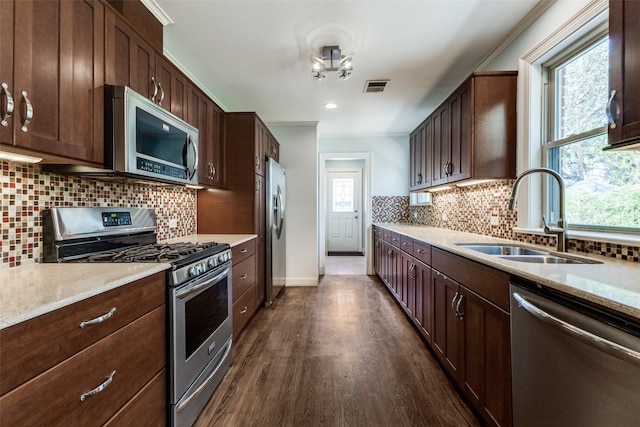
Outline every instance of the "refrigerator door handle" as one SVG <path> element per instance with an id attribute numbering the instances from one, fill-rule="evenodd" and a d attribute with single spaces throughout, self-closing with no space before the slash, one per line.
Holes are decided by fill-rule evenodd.
<path id="1" fill-rule="evenodd" d="M 284 214 L 283 204 L 282 193 L 279 185 L 276 192 L 278 193 L 274 197 L 274 222 L 273 227 L 275 230 L 277 238 L 279 239 L 283 230 Z"/>

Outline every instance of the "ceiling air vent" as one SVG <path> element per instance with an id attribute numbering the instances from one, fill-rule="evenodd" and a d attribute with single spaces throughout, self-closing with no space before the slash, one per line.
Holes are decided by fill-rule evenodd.
<path id="1" fill-rule="evenodd" d="M 389 80 L 368 80 L 365 85 L 364 92 L 365 93 L 378 93 L 383 92 Z"/>

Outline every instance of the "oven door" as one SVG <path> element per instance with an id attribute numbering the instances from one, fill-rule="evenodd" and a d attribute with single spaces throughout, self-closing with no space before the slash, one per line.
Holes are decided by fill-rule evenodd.
<path id="1" fill-rule="evenodd" d="M 222 266 L 181 286 L 169 289 L 170 295 L 170 395 L 172 405 L 177 402 L 213 360 L 220 357 L 221 349 L 229 346 L 232 330 L 231 311 L 232 307 L 231 290 L 231 267 L 229 262 Z"/>

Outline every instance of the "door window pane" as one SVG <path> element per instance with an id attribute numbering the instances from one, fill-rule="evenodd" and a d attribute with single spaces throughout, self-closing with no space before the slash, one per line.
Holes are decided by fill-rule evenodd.
<path id="1" fill-rule="evenodd" d="M 354 180 L 351 178 L 333 178 L 333 193 L 332 208 L 333 212 L 354 212 Z"/>

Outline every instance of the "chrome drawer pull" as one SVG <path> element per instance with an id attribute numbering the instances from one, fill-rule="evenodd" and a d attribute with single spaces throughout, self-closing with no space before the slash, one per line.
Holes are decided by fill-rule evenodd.
<path id="1" fill-rule="evenodd" d="M 4 114 L 0 123 L 4 127 L 8 126 L 8 119 L 12 116 L 15 106 L 13 98 L 9 90 L 8 89 L 8 85 L 4 82 L 2 82 L 1 87 L 3 92 L 5 92 L 7 100 L 6 103 L 6 110 Z"/>
<path id="2" fill-rule="evenodd" d="M 107 313 L 101 316 L 94 319 L 88 321 L 84 321 L 79 324 L 80 328 L 84 328 L 88 326 L 91 326 L 96 324 L 101 323 L 112 317 L 116 312 L 116 308 L 114 307 Z"/>
<path id="3" fill-rule="evenodd" d="M 404 241 L 403 246 L 409 246 L 412 244 L 405 242 Z"/>
<path id="4" fill-rule="evenodd" d="M 418 249 L 417 253 L 418 252 L 420 254 L 425 254 L 426 252 L 426 251 L 422 249 Z"/>
<path id="5" fill-rule="evenodd" d="M 239 278 L 242 280 L 246 279 L 248 276 L 248 274 L 244 274 Z"/>
<path id="6" fill-rule="evenodd" d="M 85 401 L 87 398 L 92 396 L 101 392 L 109 385 L 110 385 L 116 372 L 115 369 L 106 380 L 100 385 L 94 389 L 85 393 L 83 393 L 80 397 L 80 401 Z"/>
<path id="7" fill-rule="evenodd" d="M 248 311 L 248 307 L 245 306 L 240 312 L 240 314 L 244 314 Z"/>
<path id="8" fill-rule="evenodd" d="M 244 248 L 246 249 L 243 249 L 239 252 L 242 254 L 247 253 L 248 251 L 248 249 Z"/>

